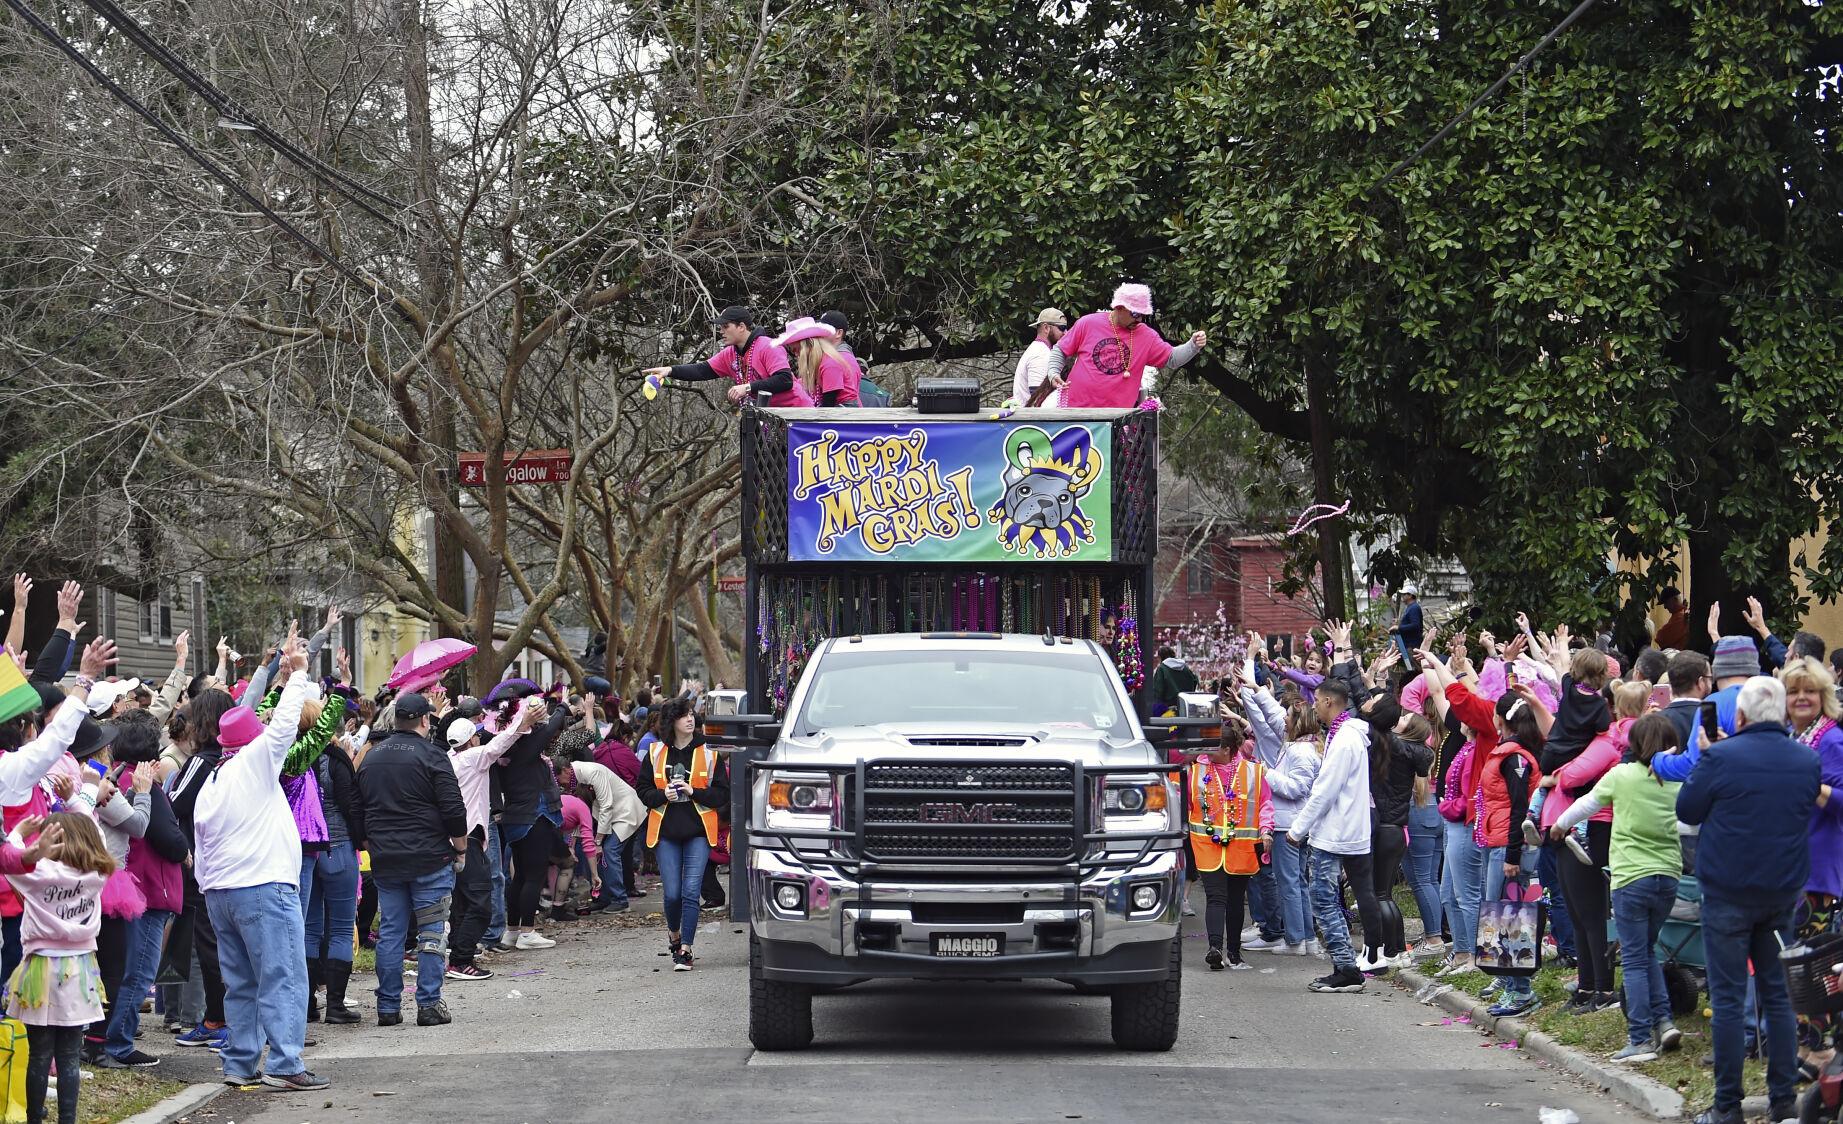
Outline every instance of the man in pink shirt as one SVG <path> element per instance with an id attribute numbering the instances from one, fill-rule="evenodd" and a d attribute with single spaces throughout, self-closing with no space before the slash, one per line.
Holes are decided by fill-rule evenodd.
<path id="1" fill-rule="evenodd" d="M 1123 284 L 1115 290 L 1109 312 L 1097 312 L 1081 317 L 1051 351 L 1049 380 L 1062 391 L 1060 405 L 1067 408 L 1131 408 L 1137 406 L 1146 367 L 1170 370 L 1189 362 L 1207 343 L 1206 333 L 1198 331 L 1185 343 L 1173 348 L 1144 320 L 1154 313 L 1149 287 L 1141 284 Z"/>
<path id="2" fill-rule="evenodd" d="M 725 308 L 715 323 L 726 346 L 706 361 L 644 369 L 641 376 L 691 381 L 705 381 L 724 377 L 733 383 L 727 393 L 730 404 L 739 405 L 762 393 L 770 394 L 769 405 L 775 407 L 812 407 L 813 399 L 794 377 L 786 352 L 765 332 L 757 329 L 754 311 L 747 306 L 736 305 Z"/>

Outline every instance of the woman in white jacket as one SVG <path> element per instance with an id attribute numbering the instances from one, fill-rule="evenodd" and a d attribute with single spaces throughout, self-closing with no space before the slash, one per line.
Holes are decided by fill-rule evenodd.
<path id="1" fill-rule="evenodd" d="M 1328 730 L 1326 755 L 1304 804 L 1297 812 L 1285 838 L 1297 848 L 1309 838 L 1314 912 L 1334 971 L 1308 985 L 1315 992 L 1354 992 L 1363 990 L 1364 977 L 1357 964 L 1339 894 L 1340 868 L 1356 893 L 1361 921 L 1367 934 L 1380 932 L 1379 910 L 1372 887 L 1368 724 L 1353 713 L 1347 681 L 1334 675 L 1319 686 L 1313 706 Z"/>
<path id="2" fill-rule="evenodd" d="M 1252 660 L 1248 661 L 1240 697 L 1254 732 L 1257 756 L 1265 769 L 1273 805 L 1275 841 L 1271 858 L 1279 895 L 1286 954 L 1304 954 L 1315 952 L 1304 851 L 1285 837 L 1310 793 L 1321 762 L 1316 739 L 1321 727 L 1312 708 L 1301 703 L 1287 713 L 1266 686 L 1253 686 Z"/>

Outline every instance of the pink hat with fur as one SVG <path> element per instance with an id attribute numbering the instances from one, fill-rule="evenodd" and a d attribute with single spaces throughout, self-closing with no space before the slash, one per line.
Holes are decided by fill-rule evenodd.
<path id="1" fill-rule="evenodd" d="M 1155 314 L 1149 287 L 1142 284 L 1129 283 L 1120 285 L 1114 292 L 1110 307 L 1122 307 L 1140 316 L 1150 316 Z"/>

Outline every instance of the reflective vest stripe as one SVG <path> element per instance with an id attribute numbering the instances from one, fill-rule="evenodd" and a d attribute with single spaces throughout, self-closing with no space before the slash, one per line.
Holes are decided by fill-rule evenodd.
<path id="1" fill-rule="evenodd" d="M 694 789 L 707 787 L 714 772 L 716 759 L 715 754 L 702 744 L 692 749 L 692 765 L 688 782 Z M 669 749 L 662 742 L 651 749 L 654 785 L 662 791 L 667 787 L 666 764 Z M 708 842 L 715 848 L 719 837 L 719 816 L 716 810 L 701 805 L 693 804 L 703 824 Z M 664 816 L 664 806 L 648 809 L 646 846 L 657 847 Z"/>

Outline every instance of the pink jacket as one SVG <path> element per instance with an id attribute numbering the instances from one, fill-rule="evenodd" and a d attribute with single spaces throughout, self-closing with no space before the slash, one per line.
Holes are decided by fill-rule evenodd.
<path id="1" fill-rule="evenodd" d="M 1545 829 L 1553 825 L 1576 799 L 1563 790 L 1571 788 L 1588 788 L 1620 761 L 1627 744 L 1629 730 L 1635 719 L 1627 718 L 1615 721 L 1608 730 L 1599 735 L 1576 757 L 1556 770 L 1557 786 L 1550 791 L 1544 802 L 1540 825 Z M 1610 823 L 1613 817 L 1613 808 L 1607 805 L 1590 817 L 1592 821 Z"/>
<path id="2" fill-rule="evenodd" d="M 99 903 L 106 876 L 89 872 L 79 873 L 54 860 L 44 859 L 31 868 L 5 875 L 23 904 L 21 936 L 25 955 L 51 950 L 59 952 L 95 952 L 102 913 Z M 15 864 L 19 858 L 17 851 L 10 857 Z"/>
<path id="3" fill-rule="evenodd" d="M 585 860 L 594 868 L 598 860 L 599 852 L 595 839 L 593 816 L 586 804 L 579 797 L 566 793 L 561 796 L 562 816 L 563 820 L 562 829 L 566 840 L 582 845 Z"/>

